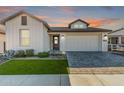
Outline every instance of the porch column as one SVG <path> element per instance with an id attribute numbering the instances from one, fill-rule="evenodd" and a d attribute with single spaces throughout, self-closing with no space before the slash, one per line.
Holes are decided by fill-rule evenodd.
<path id="1" fill-rule="evenodd" d="M 109 41 L 110 43 L 108 44 L 112 44 L 112 42 L 111 38 L 112 40 L 111 36 L 109 40 L 111 41 Z"/>
<path id="2" fill-rule="evenodd" d="M 118 39 L 118 43 L 121 44 L 122 43 L 121 40 L 121 36 L 119 36 Z"/>
<path id="3" fill-rule="evenodd" d="M 53 47 L 53 42 L 52 44 L 53 41 L 52 36 L 54 35 L 50 34 L 49 36 L 50 42 L 50 50 L 53 50 L 52 45 Z"/>

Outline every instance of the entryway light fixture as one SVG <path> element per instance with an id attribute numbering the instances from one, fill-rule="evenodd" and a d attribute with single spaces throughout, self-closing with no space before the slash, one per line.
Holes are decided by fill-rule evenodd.
<path id="1" fill-rule="evenodd" d="M 103 39 L 105 40 L 108 40 L 108 36 L 106 35 L 105 34 Z"/>
<path id="2" fill-rule="evenodd" d="M 66 37 L 63 35 L 61 35 L 61 39 L 64 39 Z"/>

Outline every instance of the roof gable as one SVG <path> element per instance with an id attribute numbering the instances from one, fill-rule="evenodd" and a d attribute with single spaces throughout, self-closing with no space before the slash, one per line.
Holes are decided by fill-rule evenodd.
<path id="1" fill-rule="evenodd" d="M 109 33 L 109 34 L 114 33 L 121 31 L 124 31 L 124 28 L 123 28 L 116 30 Z"/>
<path id="2" fill-rule="evenodd" d="M 123 28 L 116 30 L 109 33 L 109 35 L 124 35 L 124 28 Z"/>
<path id="3" fill-rule="evenodd" d="M 87 25 L 88 26 L 90 24 L 80 19 L 78 19 L 70 23 L 68 27 L 70 28 L 72 24 L 73 24 L 79 21 Z"/>
<path id="4" fill-rule="evenodd" d="M 20 11 L 2 20 L 1 21 L 0 23 L 4 25 L 5 25 L 6 22 L 22 14 L 25 14 L 41 22 L 49 29 L 49 24 L 48 26 L 47 22 L 43 21 L 44 20 L 37 18 L 39 17 L 34 16 L 31 14 L 24 11 Z"/>

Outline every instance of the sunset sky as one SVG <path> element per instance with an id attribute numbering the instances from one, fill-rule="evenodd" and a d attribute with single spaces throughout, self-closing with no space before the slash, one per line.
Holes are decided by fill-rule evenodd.
<path id="1" fill-rule="evenodd" d="M 90 26 L 94 27 L 98 27 L 107 28 L 114 30 L 124 27 L 124 7 L 119 7 L 103 6 L 105 7 L 100 6 L 98 7 L 84 6 L 78 7 L 80 6 L 70 6 L 72 7 L 63 6 L 59 7 L 61 6 L 35 6 L 20 7 L 14 6 L 16 7 L 5 6 L 1 6 L 0 9 L 0 20 L 12 14 L 21 10 L 27 11 L 28 12 L 46 21 L 51 26 L 65 26 L 74 20 L 79 19 L 79 18 L 90 23 Z"/>

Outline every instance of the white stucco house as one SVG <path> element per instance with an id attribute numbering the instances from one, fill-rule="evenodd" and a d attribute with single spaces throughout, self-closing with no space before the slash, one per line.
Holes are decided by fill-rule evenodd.
<path id="1" fill-rule="evenodd" d="M 5 31 L 4 26 L 0 24 L 0 53 L 4 53 L 5 49 Z"/>
<path id="2" fill-rule="evenodd" d="M 113 50 L 124 51 L 124 28 L 122 28 L 111 32 L 108 34 L 109 42 L 108 41 L 109 45 L 109 50 Z"/>
<path id="3" fill-rule="evenodd" d="M 46 22 L 41 19 L 40 19 L 35 16 L 23 11 L 21 11 L 17 13 L 10 16 L 6 18 L 1 21 L 2 24 L 5 25 L 6 37 L 6 49 L 9 50 L 32 49 L 34 49 L 35 53 L 42 52 L 46 52 L 51 50 L 62 51 L 63 53 L 66 51 L 108 51 L 108 46 L 107 35 L 111 30 L 99 28 L 89 27 L 90 24 L 80 19 L 78 19 L 68 24 L 68 27 L 50 27 Z"/>

